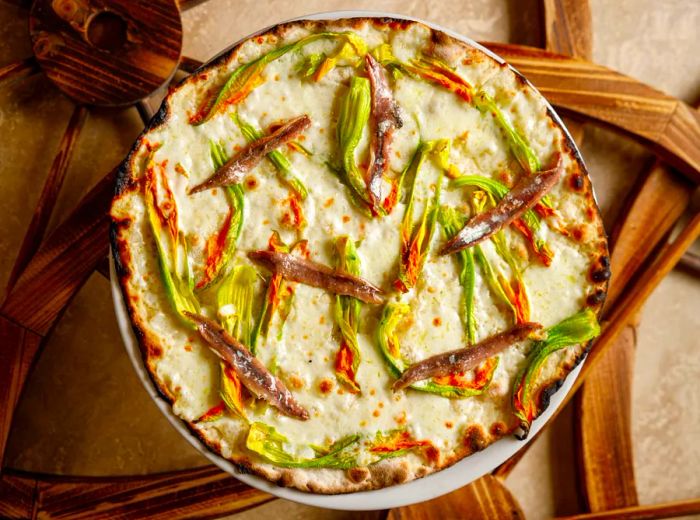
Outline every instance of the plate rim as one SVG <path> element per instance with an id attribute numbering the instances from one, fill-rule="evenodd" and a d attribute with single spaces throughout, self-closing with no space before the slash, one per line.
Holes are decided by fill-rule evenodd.
<path id="1" fill-rule="evenodd" d="M 415 480 L 379 489 L 340 494 L 318 494 L 280 486 L 256 475 L 241 472 L 232 462 L 213 452 L 199 439 L 173 411 L 171 405 L 160 395 L 145 366 L 138 341 L 135 336 L 115 270 L 114 257 L 110 247 L 110 284 L 115 313 L 121 337 L 130 360 L 146 391 L 169 422 L 192 446 L 212 463 L 244 483 L 280 498 L 306 505 L 330 509 L 352 511 L 366 511 L 387 509 L 405 506 L 433 499 L 454 491 L 489 473 L 511 457 L 533 439 L 559 408 L 578 376 L 585 359 L 568 374 L 560 388 L 551 396 L 549 406 L 532 424 L 528 438 L 524 440 L 517 440 L 511 436 L 500 439 L 481 451 L 464 458 L 449 467 Z M 224 49 L 201 66 L 206 66 L 228 52 L 239 43 L 284 23 L 306 20 L 336 20 L 350 18 L 385 17 L 418 22 L 445 33 L 480 50 L 501 64 L 505 64 L 528 83 L 544 100 L 550 114 L 564 132 L 579 161 L 585 166 L 579 150 L 562 120 L 544 96 L 511 65 L 498 55 L 472 39 L 441 25 L 408 15 L 382 11 L 362 10 L 338 10 L 314 13 L 281 21 L 249 34 Z"/>

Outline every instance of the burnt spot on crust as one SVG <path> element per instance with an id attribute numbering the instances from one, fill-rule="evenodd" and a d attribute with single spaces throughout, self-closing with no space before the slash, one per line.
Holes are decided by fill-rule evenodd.
<path id="1" fill-rule="evenodd" d="M 576 192 L 579 192 L 583 190 L 585 185 L 583 176 L 577 172 L 570 175 L 568 179 L 568 184 L 571 189 Z"/>
<path id="2" fill-rule="evenodd" d="M 602 283 L 608 281 L 611 275 L 609 257 L 604 255 L 599 257 L 597 262 L 594 262 L 590 269 L 589 274 L 590 280 L 596 283 Z"/>
<path id="3" fill-rule="evenodd" d="M 488 438 L 482 426 L 478 425 L 471 425 L 466 428 L 462 439 L 462 443 L 466 450 L 468 455 L 482 450 L 488 446 Z"/>
<path id="4" fill-rule="evenodd" d="M 491 435 L 495 437 L 501 437 L 506 434 L 508 430 L 508 426 L 504 423 L 500 421 L 496 421 L 491 425 L 490 430 Z"/>
<path id="5" fill-rule="evenodd" d="M 112 248 L 116 275 L 121 279 L 130 276 L 130 271 L 128 267 L 131 263 L 131 256 L 125 239 L 121 238 L 121 231 L 127 229 L 131 224 L 131 219 L 123 219 L 119 220 L 114 220 L 109 230 L 110 241 Z"/>
<path id="6" fill-rule="evenodd" d="M 143 341 L 145 349 L 149 358 L 158 358 L 163 355 L 163 351 L 159 344 L 155 342 L 150 340 L 149 338 L 145 338 Z"/>
<path id="7" fill-rule="evenodd" d="M 600 305 L 605 301 L 606 297 L 606 292 L 602 289 L 596 289 L 593 293 L 589 294 L 586 299 L 586 304 L 591 307 L 594 307 Z"/>
<path id="8" fill-rule="evenodd" d="M 537 416 L 541 415 L 549 406 L 552 395 L 554 395 L 558 389 L 562 386 L 566 376 L 564 376 L 559 379 L 553 381 L 543 386 L 540 391 L 537 397 L 537 407 L 538 411 Z"/>
<path id="9" fill-rule="evenodd" d="M 347 477 L 354 483 L 359 483 L 363 482 L 368 479 L 370 475 L 370 471 L 365 467 L 359 467 L 357 468 L 353 468 L 347 471 Z"/>

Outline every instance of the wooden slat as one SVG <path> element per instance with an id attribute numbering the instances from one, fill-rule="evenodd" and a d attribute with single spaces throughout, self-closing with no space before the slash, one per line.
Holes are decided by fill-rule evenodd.
<path id="1" fill-rule="evenodd" d="M 700 276 L 700 255 L 691 252 L 687 252 L 681 259 L 680 263 L 678 264 L 688 272 L 696 276 Z"/>
<path id="2" fill-rule="evenodd" d="M 557 520 L 651 520 L 665 518 L 670 518 L 700 514 L 700 499 L 692 499 L 690 500 L 678 501 L 659 504 L 639 506 L 612 510 L 604 512 L 583 514 L 563 517 L 557 517 Z"/>
<path id="3" fill-rule="evenodd" d="M 20 248 L 7 284 L 7 292 L 9 293 L 29 261 L 36 252 L 43 238 L 65 177 L 75 146 L 78 137 L 88 114 L 88 110 L 83 106 L 77 104 L 70 119 L 45 182 L 31 221 Z"/>
<path id="4" fill-rule="evenodd" d="M 606 302 L 606 309 L 612 308 L 627 285 L 657 246 L 662 238 L 664 238 L 688 206 L 694 187 L 691 183 L 672 171 L 660 162 L 656 161 L 650 169 L 641 175 L 637 185 L 631 192 L 632 196 L 630 201 L 621 212 L 622 220 L 613 231 L 611 238 L 612 251 L 611 260 L 612 277 Z"/>
<path id="5" fill-rule="evenodd" d="M 588 0 L 543 0 L 545 39 L 545 48 L 550 51 L 569 56 L 590 59 L 592 55 L 592 27 L 590 6 Z"/>
<path id="6" fill-rule="evenodd" d="M 591 14 L 588 0 L 542 0 L 542 7 L 544 14 L 545 48 L 549 51 L 578 58 L 587 59 L 592 59 L 592 39 Z M 576 120 L 565 116 L 564 122 L 575 143 L 580 147 L 583 141 L 584 131 L 584 121 Z"/>
<path id="7" fill-rule="evenodd" d="M 113 195 L 116 169 L 97 184 L 81 201 L 68 219 L 51 233 L 27 267 L 0 309 L 1 314 L 42 336 L 49 331 L 57 317 L 89 275 L 93 272 L 97 264 L 108 252 L 108 234 L 109 224 L 108 209 Z"/>
<path id="8" fill-rule="evenodd" d="M 628 325 L 611 349 L 602 357 L 596 370 L 591 373 L 576 400 L 576 418 L 577 448 L 579 456 L 579 471 L 586 500 L 590 510 L 594 512 L 636 505 L 638 502 L 634 474 L 634 462 L 631 438 L 631 388 L 633 377 L 636 338 L 634 326 Z M 657 161 L 650 170 L 641 176 L 636 188 L 631 193 L 631 201 L 621 213 L 623 217 L 612 236 L 611 272 L 613 273 L 606 308 L 613 308 L 622 291 L 668 233 L 688 206 L 693 187 L 690 182 L 674 173 Z"/>
<path id="9" fill-rule="evenodd" d="M 615 308 L 612 312 L 608 322 L 603 323 L 601 334 L 594 343 L 576 381 L 564 402 L 568 402 L 585 380 L 587 375 L 597 364 L 600 358 L 639 310 L 648 297 L 659 284 L 678 262 L 684 253 L 700 235 L 700 212 L 695 214 L 691 220 L 672 243 L 666 244 L 654 261 L 644 268 L 637 279 L 633 282 L 619 299 Z"/>
<path id="10" fill-rule="evenodd" d="M 25 380 L 41 344 L 42 337 L 27 330 L 15 323 L 0 315 L 0 471 L 2 471 L 2 459 L 11 427 L 13 413 L 19 398 Z"/>
<path id="11" fill-rule="evenodd" d="M 413 505 L 394 509 L 389 512 L 388 520 L 426 520 L 467 518 L 471 520 L 512 519 L 524 519 L 525 517 L 517 501 L 503 484 L 491 475 L 486 475 L 469 485 L 436 499 Z"/>
<path id="12" fill-rule="evenodd" d="M 39 72 L 39 67 L 34 57 L 32 56 L 22 60 L 0 67 L 0 86 L 7 82 L 7 83 L 27 77 Z"/>
<path id="13" fill-rule="evenodd" d="M 508 61 L 532 82 L 552 104 L 561 109 L 579 116 L 583 116 L 624 131 L 638 138 L 651 147 L 667 162 L 681 171 L 696 183 L 700 183 L 700 116 L 684 103 L 634 79 L 599 65 L 530 47 L 495 43 L 483 43 Z"/>
<path id="14" fill-rule="evenodd" d="M 0 518 L 7 519 L 29 519 L 34 517 L 35 506 L 37 495 L 37 483 L 35 478 L 4 474 L 0 478 Z"/>
<path id="15" fill-rule="evenodd" d="M 0 454 L 0 461 L 3 456 L 14 410 L 30 369 L 40 351 L 42 337 L 47 334 L 63 310 L 94 270 L 99 261 L 105 257 L 108 251 L 107 235 L 109 226 L 107 211 L 113 194 L 116 169 L 104 178 L 83 198 L 74 212 L 48 237 L 22 274 L 0 309 L 0 329 L 2 334 L 0 344 Z"/>
<path id="16" fill-rule="evenodd" d="M 609 350 L 601 359 L 594 371 L 590 374 L 575 400 L 575 443 L 578 456 L 578 473 L 588 509 L 595 512 L 636 505 L 638 501 L 635 479 L 632 443 L 631 414 L 633 373 L 636 341 L 636 331 L 634 325 L 627 325 Z"/>
<path id="17" fill-rule="evenodd" d="M 205 467 L 145 476 L 95 478 L 91 477 L 60 477 L 33 475 L 16 472 L 4 475 L 0 483 L 0 514 L 4 518 L 28 518 L 27 512 L 33 509 L 37 519 L 136 519 L 215 518 L 239 512 L 271 500 L 273 496 L 250 487 L 212 465 Z"/>

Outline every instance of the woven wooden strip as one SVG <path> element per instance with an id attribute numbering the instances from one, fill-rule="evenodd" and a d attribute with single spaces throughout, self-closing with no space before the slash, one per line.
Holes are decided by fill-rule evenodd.
<path id="1" fill-rule="evenodd" d="M 89 112 L 83 105 L 76 106 L 60 143 L 59 148 L 46 179 L 33 216 L 23 240 L 8 281 L 7 292 L 11 290 L 20 274 L 24 271 L 27 264 L 36 252 L 43 238 L 66 174 L 75 146 L 78 137 Z"/>
<path id="2" fill-rule="evenodd" d="M 516 520 L 525 518 L 519 505 L 512 495 L 503 484 L 491 475 L 487 475 L 464 487 L 441 497 L 425 502 L 391 510 L 386 520 L 423 520 L 468 518 L 472 520 L 487 520 L 505 518 Z"/>
<path id="3" fill-rule="evenodd" d="M 543 0 L 545 39 L 545 48 L 550 51 L 569 56 L 591 59 L 593 46 L 591 12 L 588 0 Z"/>
<path id="4" fill-rule="evenodd" d="M 40 476 L 14 472 L 4 475 L 0 483 L 0 497 L 12 497 L 12 500 L 0 500 L 0 516 L 10 518 L 69 519 L 127 519 L 140 518 L 159 519 L 182 518 L 214 518 L 238 512 L 271 500 L 272 496 L 248 486 L 213 466 L 140 477 L 111 477 L 105 478 Z M 33 515 L 26 514 L 33 510 Z"/>
<path id="5" fill-rule="evenodd" d="M 12 422 L 13 413 L 16 406 L 27 375 L 39 349 L 43 338 L 39 335 L 30 331 L 0 315 L 0 462 L 2 459 Z"/>
<path id="6" fill-rule="evenodd" d="M 108 210 L 113 194 L 116 170 L 110 172 L 81 201 L 68 219 L 51 233 L 18 280 L 14 288 L 0 309 L 1 314 L 42 336 L 46 335 L 59 314 L 89 275 L 93 272 L 98 261 L 106 256 L 108 249 L 107 237 L 109 226 Z"/>
<path id="7" fill-rule="evenodd" d="M 603 511 L 637 504 L 631 434 L 631 396 L 636 338 L 634 327 L 630 324 L 615 343 L 601 359 L 595 371 L 591 373 L 576 400 L 576 416 L 577 447 L 580 457 L 579 472 L 590 511 Z M 611 310 L 624 288 L 681 216 L 688 205 L 693 188 L 690 182 L 658 163 L 641 178 L 632 193 L 632 200 L 621 213 L 623 217 L 613 234 L 612 240 L 611 270 L 613 276 L 606 305 Z"/>
<path id="8" fill-rule="evenodd" d="M 557 517 L 557 520 L 651 520 L 665 518 L 670 518 L 700 514 L 700 499 L 693 499 L 681 501 L 616 509 L 604 512 L 582 514 L 564 517 Z"/>
<path id="9" fill-rule="evenodd" d="M 696 183 L 700 183 L 700 116 L 684 103 L 636 80 L 597 64 L 553 54 L 542 50 L 516 45 L 485 43 L 488 47 L 506 59 L 532 82 L 552 104 L 565 111 L 580 115 L 625 131 L 645 141 L 667 162 L 681 171 Z"/>

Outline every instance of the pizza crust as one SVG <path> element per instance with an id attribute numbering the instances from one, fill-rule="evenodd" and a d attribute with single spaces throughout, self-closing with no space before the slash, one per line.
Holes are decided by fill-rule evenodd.
<path id="1" fill-rule="evenodd" d="M 142 185 L 138 172 L 144 157 L 144 147 L 154 133 L 168 127 L 175 115 L 170 103 L 177 92 L 187 91 L 194 97 L 203 93 L 200 84 L 207 83 L 207 88 L 212 88 L 210 78 L 216 76 L 215 89 L 222 84 L 227 74 L 236 64 L 245 40 L 173 88 L 157 114 L 138 139 L 119 170 L 112 213 L 111 241 L 116 270 L 133 327 L 140 344 L 144 362 L 153 382 L 163 399 L 175 407 L 182 397 L 177 383 L 158 368 L 165 347 L 162 336 L 152 326 L 153 316 L 170 322 L 174 329 L 179 326 L 174 317 L 145 315 L 143 298 L 149 294 L 148 283 L 134 279 L 135 257 L 146 259 L 148 273 L 156 272 L 154 255 L 133 247 L 148 232 L 138 216 Z M 213 452 L 231 461 L 244 472 L 254 473 L 280 485 L 314 493 L 343 493 L 381 488 L 419 478 L 449 466 L 471 454 L 484 449 L 499 438 L 516 432 L 518 425 L 512 416 L 505 423 L 502 416 L 488 425 L 477 423 L 464 426 L 459 445 L 437 465 L 429 465 L 415 453 L 348 470 L 316 469 L 290 469 L 275 467 L 245 449 L 242 435 L 224 441 L 222 432 L 213 424 L 196 422 L 193 416 L 178 408 L 174 409 L 192 431 Z M 495 74 L 511 74 L 515 86 L 526 96 L 539 96 L 520 75 L 474 48 L 443 33 L 416 22 L 383 18 L 358 18 L 333 21 L 298 21 L 276 26 L 255 38 L 283 41 L 287 35 L 305 31 L 342 30 L 359 30 L 369 25 L 380 30 L 407 31 L 415 26 L 428 32 L 433 54 L 453 65 L 463 59 Z M 580 249 L 587 255 L 590 268 L 585 304 L 599 313 L 604 301 L 609 273 L 607 241 L 588 175 L 580 156 L 569 136 L 560 130 L 560 147 L 569 160 L 566 175 L 577 178 L 575 196 L 583 196 L 582 212 L 585 216 Z M 548 370 L 549 378 L 539 384 L 540 413 L 547 407 L 550 396 L 586 353 L 587 344 L 568 348 L 548 363 L 557 365 Z M 551 111 L 547 109 L 547 124 L 555 128 L 560 128 Z M 155 308 L 168 308 L 161 295 L 153 298 Z M 191 342 L 186 334 L 180 334 L 181 339 Z"/>

